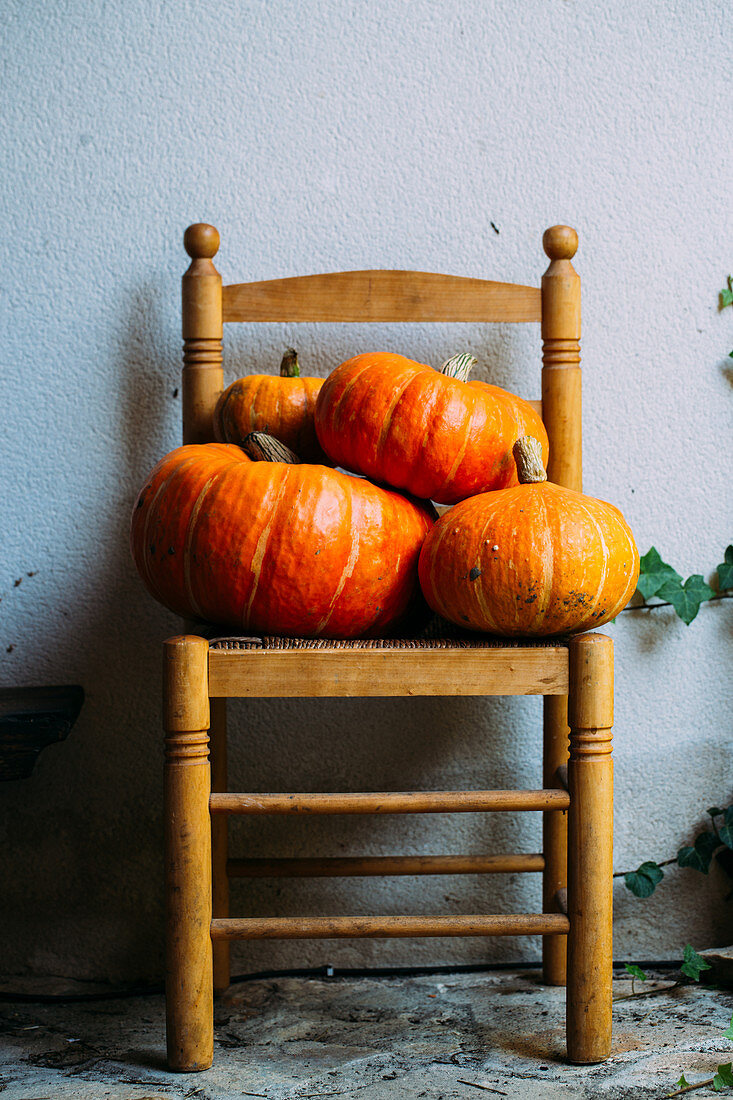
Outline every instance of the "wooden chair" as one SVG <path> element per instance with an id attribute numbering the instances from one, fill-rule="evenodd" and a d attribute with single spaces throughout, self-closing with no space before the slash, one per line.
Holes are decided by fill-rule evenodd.
<path id="1" fill-rule="evenodd" d="M 302 938 L 428 936 L 542 935 L 544 981 L 567 986 L 567 1052 L 572 1063 L 595 1063 L 609 1056 L 611 1039 L 613 646 L 609 637 L 588 633 L 566 642 L 520 645 L 479 638 L 467 649 L 445 640 L 410 648 L 404 643 L 319 643 L 317 647 L 284 641 L 281 648 L 218 646 L 188 634 L 165 642 L 164 665 L 168 1059 L 171 1069 L 188 1071 L 208 1069 L 213 1058 L 213 992 L 229 985 L 229 941 L 242 938 Z M 539 790 L 454 791 L 360 794 L 227 794 L 225 698 L 525 694 L 544 696 L 543 788 Z M 541 322 L 543 357 L 541 410 L 550 440 L 549 480 L 581 489 L 580 281 L 570 261 L 578 248 L 575 230 L 561 225 L 547 230 L 542 241 L 550 263 L 539 288 L 412 271 L 357 271 L 225 286 L 212 261 L 220 244 L 217 229 L 201 223 L 188 228 L 183 241 L 192 262 L 183 278 L 183 431 L 185 443 L 212 440 L 212 411 L 222 387 L 222 322 L 296 321 L 301 322 Z M 314 814 L 530 811 L 543 812 L 543 855 L 396 857 L 251 861 L 227 859 L 227 819 L 230 814 Z M 305 917 L 229 918 L 228 875 L 256 873 L 287 875 L 510 872 L 542 871 L 543 913 L 524 915 Z"/>

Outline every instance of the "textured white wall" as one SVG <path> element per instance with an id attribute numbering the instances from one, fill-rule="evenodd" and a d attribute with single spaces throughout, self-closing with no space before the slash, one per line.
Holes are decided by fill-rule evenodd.
<path id="1" fill-rule="evenodd" d="M 729 538 L 730 454 L 719 456 L 731 429 L 730 318 L 717 312 L 717 293 L 731 267 L 729 140 L 732 120 L 723 2 L 680 0 L 582 5 L 574 0 L 355 2 L 128 0 L 122 5 L 5 0 L 5 102 L 0 122 L 4 227 L 2 237 L 3 435 L 0 655 L 4 685 L 81 682 L 89 696 L 81 719 L 66 744 L 45 750 L 31 779 L 2 788 L 4 968 L 120 978 L 157 973 L 161 948 L 161 746 L 158 687 L 159 642 L 178 622 L 147 598 L 128 558 L 127 529 L 130 506 L 152 463 L 179 440 L 179 278 L 185 266 L 181 233 L 192 220 L 211 220 L 222 232 L 219 266 L 227 282 L 354 267 L 409 267 L 536 283 L 546 262 L 539 245 L 544 227 L 561 221 L 578 227 L 584 296 L 586 490 L 621 505 L 644 551 L 653 543 L 682 572 L 711 572 Z M 238 789 L 536 784 L 539 701 L 262 702 L 235 708 L 232 773 Z M 731 633 L 730 605 L 706 606 L 689 629 L 667 612 L 622 616 L 613 628 L 618 664 L 616 867 L 673 854 L 701 821 L 705 806 L 731 800 L 730 693 L 722 671 Z M 472 348 L 486 377 L 535 397 L 539 391 L 539 334 L 534 328 L 270 326 L 226 335 L 228 378 L 255 368 L 275 370 L 284 345 L 294 342 L 308 371 L 322 374 L 351 353 L 382 346 L 437 364 L 455 349 Z M 528 817 L 466 815 L 460 818 L 333 822 L 240 824 L 243 849 L 272 852 L 419 851 L 537 848 L 539 824 Z M 538 905 L 538 882 L 516 878 L 397 880 L 387 890 L 366 879 L 236 888 L 239 911 L 291 913 L 301 892 L 308 911 L 510 911 Z M 617 889 L 616 956 L 676 957 L 687 939 L 700 946 L 728 939 L 723 879 L 673 870 L 655 898 L 644 903 Z M 353 963 L 537 957 L 538 943 L 504 940 L 255 945 L 238 955 L 239 969 L 330 960 Z"/>

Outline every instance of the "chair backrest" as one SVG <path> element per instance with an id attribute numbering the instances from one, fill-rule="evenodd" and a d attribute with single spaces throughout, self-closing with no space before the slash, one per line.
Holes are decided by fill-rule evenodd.
<path id="1" fill-rule="evenodd" d="M 549 479 L 576 490 L 582 489 L 580 337 L 580 280 L 571 263 L 579 242 L 574 229 L 556 225 L 544 233 L 543 244 L 550 263 L 539 288 L 464 277 L 412 271 L 374 270 L 331 273 L 225 286 L 212 261 L 219 247 L 219 234 L 214 227 L 200 222 L 187 228 L 183 242 L 192 262 L 183 278 L 183 440 L 187 443 L 212 441 L 212 413 L 223 387 L 222 344 L 223 322 L 540 322 L 543 345 L 542 400 L 535 403 L 542 413 L 550 442 Z"/>

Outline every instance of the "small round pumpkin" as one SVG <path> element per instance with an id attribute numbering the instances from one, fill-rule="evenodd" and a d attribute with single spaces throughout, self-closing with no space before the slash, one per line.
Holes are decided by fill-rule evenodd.
<path id="1" fill-rule="evenodd" d="M 412 600 L 419 592 L 417 565 L 420 547 L 434 519 L 430 507 L 325 466 L 300 464 L 287 448 L 258 434 L 247 443 L 254 460 L 239 446 L 220 443 L 184 446 L 170 453 L 156 466 L 138 498 L 132 515 L 131 548 L 137 569 L 151 594 L 172 611 L 234 629 L 267 633 L 346 638 L 377 635 L 394 626 L 412 607 Z"/>
<path id="2" fill-rule="evenodd" d="M 279 376 L 256 374 L 239 379 L 226 388 L 218 400 L 214 413 L 214 433 L 216 441 L 239 444 L 250 432 L 262 432 L 274 436 L 294 451 L 306 462 L 327 463 L 327 459 L 317 439 L 314 422 L 315 403 L 324 379 L 313 377 L 301 377 L 296 350 L 288 348 L 283 356 Z"/>
<path id="3" fill-rule="evenodd" d="M 452 357 L 439 370 L 390 352 L 358 355 L 337 367 L 328 377 L 318 395 L 315 414 L 316 431 L 322 447 L 334 463 L 420 497 L 447 505 L 481 492 L 517 484 L 511 449 L 517 438 L 528 433 L 542 441 L 545 460 L 548 454 L 548 440 L 542 420 L 529 403 L 495 386 L 478 381 L 467 381 L 469 372 L 476 360 L 468 353 Z"/>
<path id="4" fill-rule="evenodd" d="M 615 616 L 627 603 L 635 589 L 639 573 L 639 555 L 630 529 L 617 507 L 546 481 L 538 441 L 522 439 L 514 446 L 520 484 L 512 488 L 478 495 L 455 506 L 441 517 L 425 540 L 419 562 L 420 583 L 429 606 L 443 617 L 466 628 L 507 636 L 539 636 L 579 632 L 601 625 Z"/>

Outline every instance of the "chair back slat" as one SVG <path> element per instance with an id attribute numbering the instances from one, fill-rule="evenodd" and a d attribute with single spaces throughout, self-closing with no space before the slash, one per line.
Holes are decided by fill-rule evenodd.
<path id="1" fill-rule="evenodd" d="M 313 275 L 225 286 L 223 290 L 223 322 L 541 322 L 541 292 L 539 288 L 443 274 L 395 270 L 366 270 Z"/>

